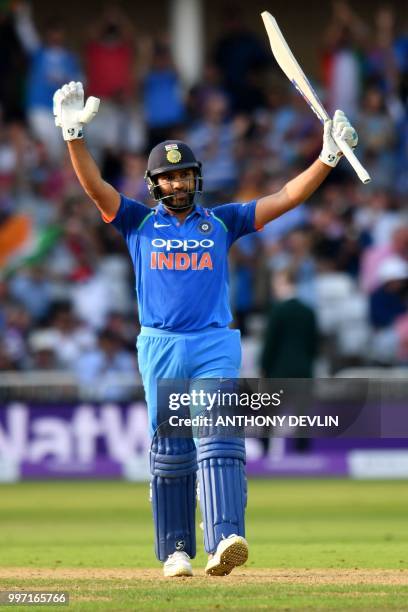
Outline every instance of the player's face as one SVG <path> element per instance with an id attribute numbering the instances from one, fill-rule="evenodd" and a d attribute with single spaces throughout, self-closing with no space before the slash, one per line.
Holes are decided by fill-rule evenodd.
<path id="1" fill-rule="evenodd" d="M 177 206 L 184 207 L 188 201 L 189 193 L 193 192 L 195 187 L 195 171 L 191 168 L 188 169 L 176 170 L 158 176 L 157 181 L 163 196 L 174 196 L 165 200 L 165 202 L 170 200 L 173 206 Z"/>

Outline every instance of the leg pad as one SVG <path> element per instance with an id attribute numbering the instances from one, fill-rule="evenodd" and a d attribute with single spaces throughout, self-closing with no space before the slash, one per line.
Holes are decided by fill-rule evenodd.
<path id="1" fill-rule="evenodd" d="M 199 440 L 198 452 L 199 482 L 200 503 L 204 526 L 204 540 L 205 548 L 208 553 L 214 553 L 220 541 L 232 534 L 240 535 L 245 538 L 245 511 L 247 496 L 247 490 L 245 472 L 245 445 L 244 440 L 235 438 L 204 438 Z"/>
<path id="2" fill-rule="evenodd" d="M 150 454 L 150 466 L 152 477 L 151 489 L 153 514 L 155 531 L 155 550 L 157 558 L 162 561 L 177 550 L 184 550 L 192 559 L 196 553 L 195 528 L 195 498 L 197 461 L 195 444 L 192 439 L 161 438 L 155 435 L 153 439 Z"/>

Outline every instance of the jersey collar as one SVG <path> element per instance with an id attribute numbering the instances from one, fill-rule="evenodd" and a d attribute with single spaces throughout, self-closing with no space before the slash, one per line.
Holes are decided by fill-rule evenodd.
<path id="1" fill-rule="evenodd" d="M 199 205 L 194 205 L 193 209 L 192 210 L 187 217 L 187 219 L 191 218 L 197 215 L 202 217 L 206 217 L 209 215 L 208 214 L 204 208 Z M 161 215 L 173 217 L 174 215 L 169 212 L 165 207 L 161 201 L 156 207 L 155 210 L 161 214 Z"/>

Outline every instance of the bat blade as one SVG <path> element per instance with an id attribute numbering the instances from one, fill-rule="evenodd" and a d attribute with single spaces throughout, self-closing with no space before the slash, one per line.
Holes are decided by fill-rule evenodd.
<path id="1" fill-rule="evenodd" d="M 290 49 L 275 19 L 268 11 L 261 12 L 261 14 L 269 39 L 272 52 L 279 66 L 288 78 L 296 88 L 319 119 L 323 123 L 330 118 L 320 100 Z M 336 143 L 354 169 L 362 182 L 367 184 L 371 180 L 369 175 L 347 143 L 338 138 L 335 138 Z"/>
<path id="2" fill-rule="evenodd" d="M 317 95 L 296 59 L 290 49 L 279 27 L 276 20 L 268 11 L 264 11 L 261 15 L 268 35 L 272 52 L 279 66 L 293 84 L 301 94 L 322 123 L 329 118 L 327 113 Z"/>

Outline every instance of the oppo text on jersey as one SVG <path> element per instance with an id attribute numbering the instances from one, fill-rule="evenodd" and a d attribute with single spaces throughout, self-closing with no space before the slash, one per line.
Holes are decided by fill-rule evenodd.
<path id="1" fill-rule="evenodd" d="M 165 248 L 166 251 L 177 250 L 182 249 L 182 251 L 186 251 L 200 247 L 205 248 L 212 248 L 214 245 L 214 241 L 207 239 L 200 240 L 188 239 L 183 240 L 177 239 L 165 239 L 157 238 L 151 241 L 152 246 L 159 248 Z"/>

